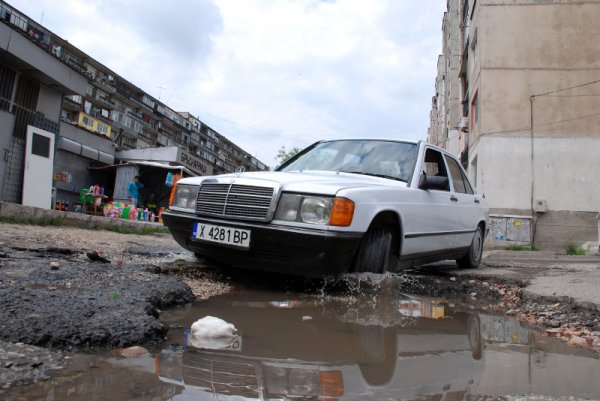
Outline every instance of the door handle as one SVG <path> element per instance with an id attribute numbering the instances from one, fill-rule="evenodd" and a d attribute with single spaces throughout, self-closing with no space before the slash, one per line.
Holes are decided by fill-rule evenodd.
<path id="1" fill-rule="evenodd" d="M 450 199 L 451 201 L 456 202 L 458 201 L 458 198 L 456 196 L 452 195 L 451 194 Z"/>
<path id="2" fill-rule="evenodd" d="M 474 199 L 474 203 L 479 204 L 480 202 L 480 200 L 476 198 Z"/>

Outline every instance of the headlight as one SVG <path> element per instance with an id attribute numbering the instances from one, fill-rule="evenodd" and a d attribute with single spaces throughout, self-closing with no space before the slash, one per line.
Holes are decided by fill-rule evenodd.
<path id="1" fill-rule="evenodd" d="M 331 212 L 332 200 L 331 198 L 307 197 L 302 200 L 300 211 L 301 220 L 306 223 L 319 224 L 328 224 Z"/>
<path id="2" fill-rule="evenodd" d="M 290 194 L 283 194 L 278 204 L 277 210 L 274 218 L 275 220 L 294 221 L 312 224 L 328 224 L 334 199 L 327 197 L 309 196 Z"/>
<path id="3" fill-rule="evenodd" d="M 340 197 L 330 198 L 332 197 L 310 196 L 283 193 L 279 202 L 274 219 L 276 220 L 301 222 L 305 223 L 347 227 L 352 223 L 355 206 L 354 202 L 348 198 Z"/>
<path id="4" fill-rule="evenodd" d="M 177 185 L 175 189 L 175 194 L 171 203 L 171 207 L 175 208 L 186 209 L 194 210 L 197 198 L 198 190 L 198 186 L 190 185 Z"/>

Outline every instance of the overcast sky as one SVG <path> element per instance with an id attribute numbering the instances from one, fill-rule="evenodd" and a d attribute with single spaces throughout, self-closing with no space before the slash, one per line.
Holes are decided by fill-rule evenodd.
<path id="1" fill-rule="evenodd" d="M 130 0 L 7 0 L 14 6 L 144 90 L 178 111 L 188 111 L 270 166 L 276 165 L 274 157 L 281 146 L 302 148 L 318 140 L 351 137 L 412 139 L 426 139 L 438 55 L 441 49 L 441 22 L 446 1 L 438 0 L 192 0 L 184 1 Z"/>

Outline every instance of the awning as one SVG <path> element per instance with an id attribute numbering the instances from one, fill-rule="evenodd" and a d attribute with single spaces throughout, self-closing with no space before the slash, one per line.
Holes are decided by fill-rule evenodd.
<path id="1" fill-rule="evenodd" d="M 171 165 L 166 163 L 147 161 L 130 161 L 120 164 L 115 164 L 107 166 L 89 167 L 89 169 L 94 170 L 101 170 L 111 168 L 117 168 L 125 166 L 134 165 L 140 165 L 158 168 L 170 170 L 180 170 L 185 173 L 189 176 L 193 176 L 197 175 L 192 172 L 192 171 L 185 167 L 180 165 Z"/>

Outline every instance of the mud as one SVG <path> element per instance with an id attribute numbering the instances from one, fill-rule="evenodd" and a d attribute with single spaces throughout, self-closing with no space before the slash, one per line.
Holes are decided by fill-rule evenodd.
<path id="1" fill-rule="evenodd" d="M 6 389 L 13 385 L 31 382 L 36 382 L 49 379 L 54 372 L 55 375 L 58 370 L 62 369 L 61 363 L 63 360 L 63 355 L 59 352 L 51 351 L 43 348 L 22 344 L 13 344 L 0 341 L 0 389 Z"/>
<path id="2" fill-rule="evenodd" d="M 426 268 L 412 271 L 410 281 L 400 280 L 399 291 L 429 296 L 440 297 L 471 305 L 473 309 L 492 311 L 499 314 L 506 314 L 570 345 L 600 352 L 600 312 L 595 305 L 578 303 L 571 299 L 563 297 L 537 297 L 527 296 L 523 290 L 527 285 L 526 281 L 488 277 L 484 279 L 477 277 L 475 273 L 471 276 L 456 276 L 443 272 L 436 272 Z"/>

